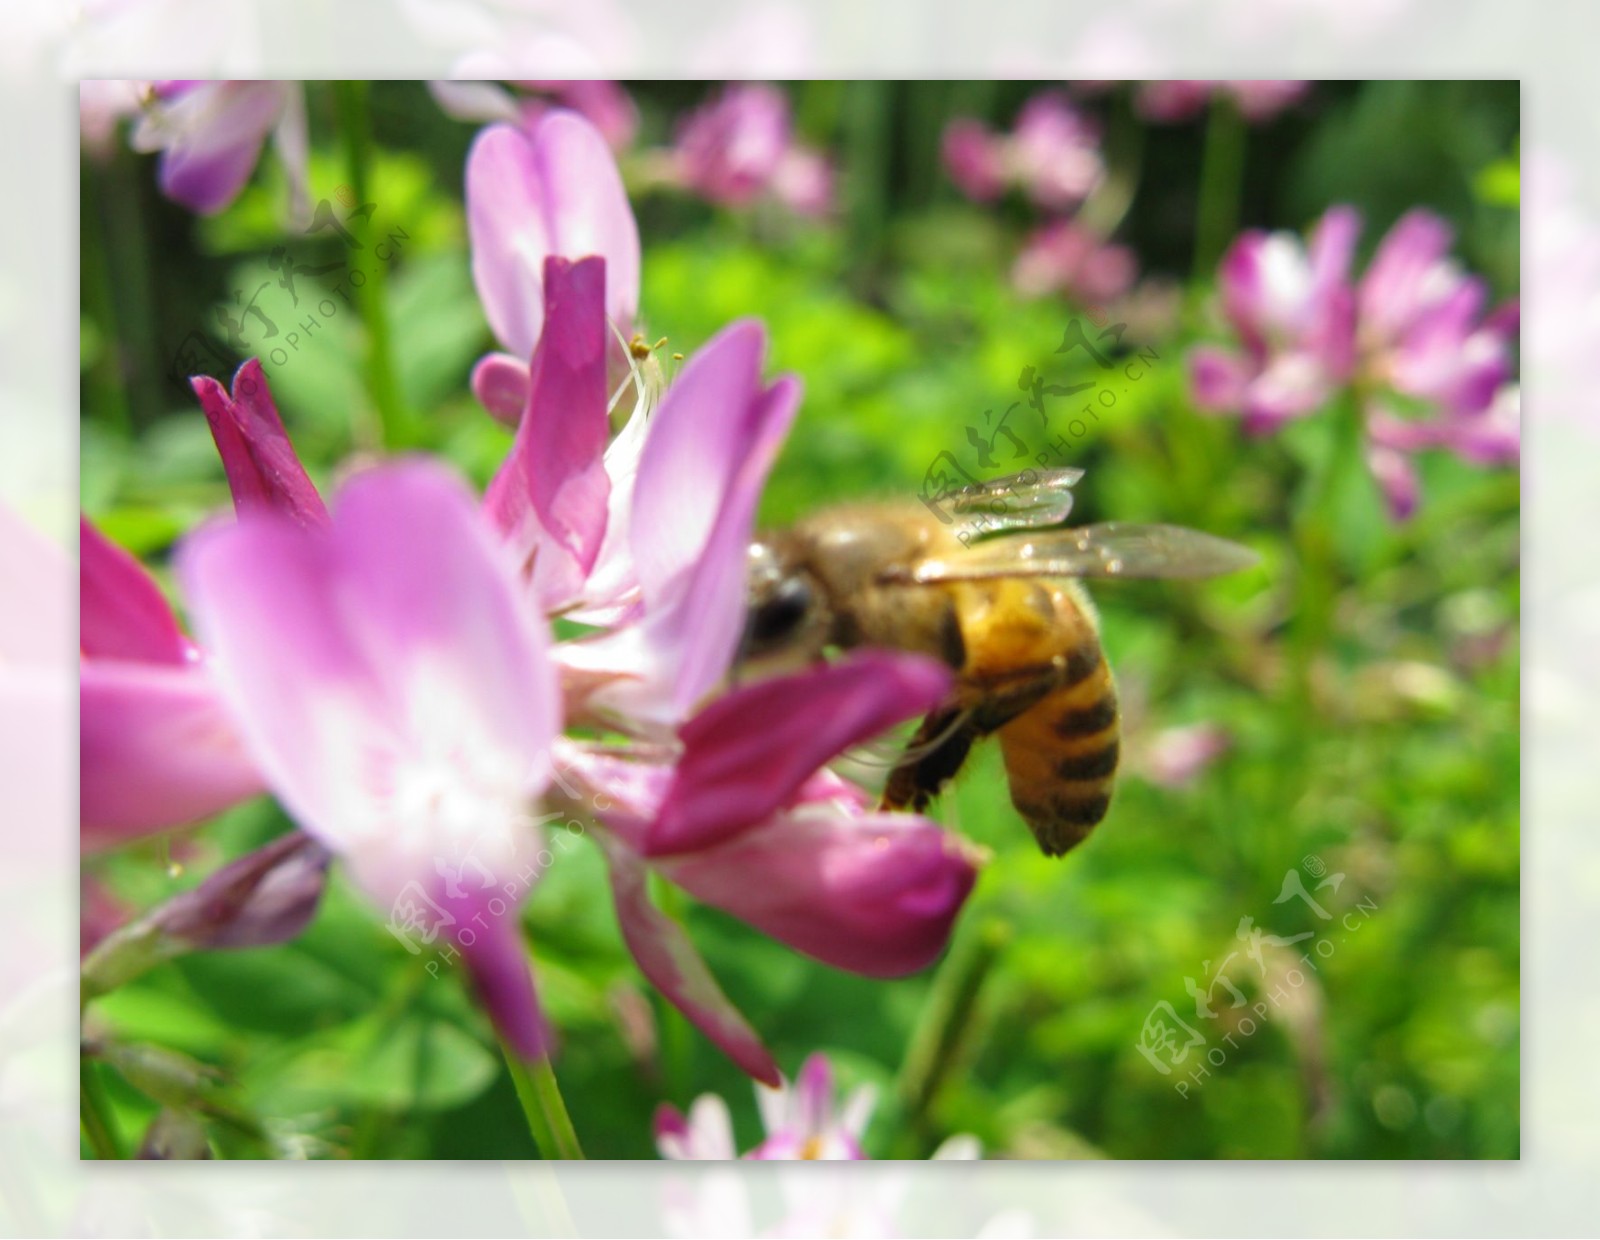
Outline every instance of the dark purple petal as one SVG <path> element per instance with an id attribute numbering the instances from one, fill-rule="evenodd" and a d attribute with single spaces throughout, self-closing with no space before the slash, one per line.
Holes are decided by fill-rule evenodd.
<path id="1" fill-rule="evenodd" d="M 326 507 L 295 452 L 274 403 L 259 360 L 253 358 L 242 364 L 233 379 L 231 396 L 214 378 L 196 375 L 190 382 L 203 408 L 226 473 L 237 512 L 253 510 L 279 510 L 304 525 L 320 525 L 328 522 Z"/>
<path id="2" fill-rule="evenodd" d="M 196 950 L 255 947 L 284 942 L 299 935 L 314 916 L 324 888 L 331 853 L 302 832 L 294 831 L 222 867 L 192 890 L 172 898 L 149 915 L 162 932 Z"/>
<path id="3" fill-rule="evenodd" d="M 649 833 L 649 854 L 657 856 L 709 847 L 769 816 L 792 800 L 809 778 L 829 760 L 908 718 L 931 711 L 948 693 L 951 679 L 947 668 L 920 656 L 883 652 L 863 652 L 845 661 L 745 686 L 721 696 L 682 727 L 683 754 L 672 786 Z"/>

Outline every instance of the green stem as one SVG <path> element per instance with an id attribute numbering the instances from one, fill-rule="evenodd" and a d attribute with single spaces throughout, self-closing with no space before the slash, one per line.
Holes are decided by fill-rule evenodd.
<path id="1" fill-rule="evenodd" d="M 86 1058 L 80 1058 L 80 1114 L 82 1130 L 97 1159 L 118 1160 L 124 1158 L 112 1115 L 112 1110 L 96 1065 Z"/>
<path id="2" fill-rule="evenodd" d="M 1219 94 L 1213 98 L 1208 118 L 1203 148 L 1193 273 L 1198 280 L 1209 278 L 1232 236 L 1238 227 L 1245 151 L 1245 124 L 1233 100 Z"/>
<path id="3" fill-rule="evenodd" d="M 394 448 L 407 443 L 409 419 L 395 369 L 392 333 L 387 311 L 385 263 L 376 261 L 360 288 L 352 288 L 366 329 L 367 345 L 365 364 L 368 389 L 379 415 L 378 438 L 383 446 Z M 334 83 L 338 116 L 351 188 L 359 204 L 370 204 L 370 167 L 373 148 L 366 82 L 340 81 Z M 358 427 L 357 439 L 369 438 L 371 434 Z"/>
<path id="4" fill-rule="evenodd" d="M 1119 91 L 1112 101 L 1108 134 L 1104 145 L 1107 173 L 1080 209 L 1079 217 L 1085 225 L 1103 237 L 1110 237 L 1121 224 L 1131 207 L 1142 177 L 1146 128 L 1133 113 L 1130 95 Z"/>
<path id="5" fill-rule="evenodd" d="M 545 1160 L 581 1160 L 585 1158 L 548 1058 L 543 1056 L 531 1063 L 525 1062 L 508 1047 L 502 1047 L 520 1104 L 535 1142 Z"/>
<path id="6" fill-rule="evenodd" d="M 909 1045 L 895 1090 L 906 1127 L 919 1140 L 926 1132 L 928 1111 L 951 1069 L 976 1013 L 977 994 L 1012 936 L 1007 925 L 999 921 L 991 921 L 982 926 L 974 941 L 952 954 L 939 971 L 923 1013 Z"/>
<path id="7" fill-rule="evenodd" d="M 1331 720 L 1316 698 L 1316 670 L 1332 636 L 1342 577 L 1334 541 L 1341 480 L 1359 451 L 1363 430 L 1361 393 L 1352 391 L 1325 412 L 1330 437 L 1321 458 L 1303 487 L 1293 519 L 1296 580 L 1293 608 L 1286 635 L 1288 677 L 1285 716 L 1291 725 L 1282 733 L 1282 804 L 1297 804 L 1305 794 L 1306 754 L 1312 753 Z M 1262 818 L 1257 860 L 1264 882 L 1271 883 L 1280 875 L 1284 856 L 1292 851 L 1286 835 L 1293 828 L 1286 815 L 1267 815 Z"/>
<path id="8" fill-rule="evenodd" d="M 852 187 L 852 199 L 849 204 L 852 271 L 868 273 L 868 280 L 876 279 L 876 266 L 882 252 L 890 194 L 889 146 L 891 135 L 893 99 L 891 83 L 860 81 L 849 84 L 845 141 L 846 183 Z"/>
<path id="9" fill-rule="evenodd" d="M 1318 468 L 1308 481 L 1295 517 L 1299 570 L 1295 608 L 1290 633 L 1296 697 L 1308 723 L 1314 716 L 1311 699 L 1311 675 L 1316 656 L 1332 631 L 1332 614 L 1339 587 L 1339 570 L 1333 544 L 1339 479 L 1358 451 L 1362 431 L 1359 393 L 1351 392 L 1328 412 L 1331 439 Z"/>

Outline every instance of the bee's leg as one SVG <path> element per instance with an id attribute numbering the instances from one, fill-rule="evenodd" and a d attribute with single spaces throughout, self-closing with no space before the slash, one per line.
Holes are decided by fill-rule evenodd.
<path id="1" fill-rule="evenodd" d="M 947 707 L 928 714 L 908 744 L 906 755 L 891 772 L 880 805 L 881 810 L 909 809 L 919 813 L 947 781 L 955 775 L 965 760 L 973 742 L 982 735 L 967 710 L 959 707 Z"/>

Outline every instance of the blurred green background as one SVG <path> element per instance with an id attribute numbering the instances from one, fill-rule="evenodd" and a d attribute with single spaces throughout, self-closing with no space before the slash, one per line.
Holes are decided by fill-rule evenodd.
<path id="1" fill-rule="evenodd" d="M 1436 454 L 1422 459 L 1425 500 L 1413 521 L 1393 525 L 1357 458 L 1331 463 L 1331 416 L 1258 440 L 1190 408 L 1182 355 L 1212 330 L 1209 262 L 1196 276 L 1195 225 L 1207 123 L 1146 126 L 1118 88 L 1083 105 L 1104 123 L 1107 160 L 1134 190 L 1115 239 L 1136 251 L 1146 281 L 1130 333 L 1153 360 L 1072 451 L 1085 473 L 1074 518 L 1177 522 L 1244 541 L 1262 553 L 1261 568 L 1211 584 L 1109 584 L 1094 591 L 1125 703 L 1128 757 L 1109 818 L 1065 860 L 1041 858 L 1009 804 L 996 752 L 985 745 L 938 813 L 993 852 L 942 965 L 889 984 L 852 977 L 809 961 L 709 909 L 684 912 L 713 970 L 792 1075 L 808 1052 L 829 1051 L 844 1077 L 884 1091 L 867 1143 L 874 1155 L 924 1157 L 948 1133 L 974 1132 L 990 1157 L 1505 1158 L 1519 1154 L 1519 479 Z M 965 428 L 1014 400 L 1024 366 L 1074 379 L 1053 351 L 1081 306 L 1013 293 L 1006 275 L 1031 213 L 1017 201 L 981 209 L 959 198 L 939 164 L 939 131 L 957 114 L 1008 124 L 1038 83 L 814 83 L 789 87 L 800 131 L 839 161 L 841 209 L 821 225 L 762 210 L 737 215 L 659 191 L 639 193 L 645 331 L 687 354 L 733 317 L 759 315 L 771 329 L 771 366 L 803 376 L 806 402 L 766 494 L 763 519 L 778 523 L 834 498 L 914 494 L 938 452 L 967 453 Z M 222 1073 L 208 1135 L 223 1156 L 466 1158 L 536 1156 L 494 1041 L 459 978 L 432 979 L 339 879 L 309 932 L 283 948 L 190 957 L 159 968 L 92 1006 L 89 1026 L 126 1044 L 171 1048 Z M 185 336 L 273 273 L 266 259 L 284 239 L 282 174 L 269 159 L 236 205 L 203 221 L 158 197 L 152 160 L 125 151 L 82 165 L 82 498 L 86 513 L 160 571 L 173 541 L 229 500 L 203 416 L 169 370 Z M 1305 103 L 1246 133 L 1238 222 L 1301 229 L 1335 201 L 1363 209 L 1363 255 L 1407 207 L 1431 206 L 1457 227 L 1457 255 L 1502 297 L 1517 293 L 1516 83 L 1318 83 Z M 562 1047 L 556 1071 L 590 1157 L 653 1158 L 652 1110 L 715 1090 L 730 1101 L 743 1147 L 760 1135 L 749 1082 L 643 985 L 619 939 L 599 856 L 587 844 L 564 855 L 526 906 L 527 935 Z M 470 281 L 461 198 L 463 161 L 474 127 L 446 118 L 419 83 L 372 86 L 374 228 L 408 234 L 384 277 L 408 446 L 440 452 L 482 485 L 511 442 L 467 391 L 471 363 L 493 345 Z M 289 430 L 319 486 L 377 442 L 361 320 L 345 311 L 269 377 Z M 90 861 L 88 874 L 124 909 L 144 908 L 287 827 L 278 809 L 260 801 L 190 835 Z M 1148 779 L 1166 729 L 1203 723 L 1227 738 L 1227 751 L 1181 788 Z M 314 199 L 349 181 L 328 85 L 311 84 Z M 1170 1076 L 1139 1052 L 1142 1030 L 1163 1001 L 1205 1042 Z M 701 84 L 634 84 L 645 146 L 668 140 L 674 116 L 706 95 Z M 149 1087 L 98 1067 L 130 1143 L 157 1112 Z M 1330 516 L 1327 553 L 1303 546 L 1313 491 Z M 1246 1002 L 1217 985 L 1205 1019 L 1185 986 L 1225 972 Z M 1243 919 L 1272 936 L 1304 939 L 1249 959 Z M 1329 916 L 1279 897 L 1292 870 Z M 294 252 L 313 263 L 328 243 L 298 239 Z"/>

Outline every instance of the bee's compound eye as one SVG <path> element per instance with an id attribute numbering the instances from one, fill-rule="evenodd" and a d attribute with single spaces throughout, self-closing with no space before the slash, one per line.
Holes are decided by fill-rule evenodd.
<path id="1" fill-rule="evenodd" d="M 779 581 L 770 594 L 753 608 L 748 620 L 748 636 L 755 643 L 764 645 L 780 641 L 795 631 L 806 618 L 813 604 L 813 592 L 806 580 L 798 576 L 791 576 Z"/>

